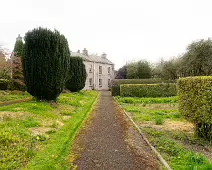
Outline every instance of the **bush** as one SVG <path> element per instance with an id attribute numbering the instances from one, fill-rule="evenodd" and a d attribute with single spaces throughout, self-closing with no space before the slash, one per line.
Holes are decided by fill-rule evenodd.
<path id="1" fill-rule="evenodd" d="M 174 83 L 177 81 L 173 80 L 164 80 L 157 78 L 153 78 L 155 79 L 116 79 L 112 81 L 112 89 L 111 87 L 112 96 L 120 96 L 120 85 L 123 84 L 151 84 L 166 83 Z"/>
<path id="2" fill-rule="evenodd" d="M 177 95 L 176 84 L 124 84 L 120 86 L 120 95 L 123 97 L 168 97 Z"/>
<path id="3" fill-rule="evenodd" d="M 66 83 L 66 88 L 70 90 L 72 92 L 76 92 L 81 90 L 85 87 L 86 75 L 86 71 L 85 66 L 83 62 L 82 58 L 78 57 L 71 57 L 70 60 L 70 68 L 67 82 Z"/>
<path id="4" fill-rule="evenodd" d="M 196 128 L 196 133 L 199 137 L 203 137 L 210 140 L 212 139 L 212 109 L 211 105 L 212 101 L 212 76 L 202 76 L 198 77 L 193 77 L 183 78 L 179 79 L 177 85 L 178 89 L 179 101 L 179 110 L 182 115 L 188 120 L 194 123 L 194 124 Z"/>
<path id="5" fill-rule="evenodd" d="M 9 84 L 8 89 L 11 90 L 26 91 L 26 86 L 23 82 L 22 80 L 16 79 L 12 79 Z"/>
<path id="6" fill-rule="evenodd" d="M 9 80 L 4 79 L 0 79 L 0 90 L 7 90 L 9 82 Z"/>
<path id="7" fill-rule="evenodd" d="M 23 67 L 25 82 L 27 87 L 27 91 L 33 96 L 40 100 L 55 100 L 63 90 L 65 83 L 66 77 L 69 69 L 70 53 L 68 43 L 65 37 L 57 31 L 53 31 L 46 29 L 38 28 L 28 32 L 25 36 L 25 41 L 23 55 Z"/>

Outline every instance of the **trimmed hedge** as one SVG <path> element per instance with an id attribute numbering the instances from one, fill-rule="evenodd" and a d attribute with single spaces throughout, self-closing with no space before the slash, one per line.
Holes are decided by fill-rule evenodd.
<path id="1" fill-rule="evenodd" d="M 165 97 L 176 96 L 177 94 L 176 84 L 171 84 L 165 83 L 167 84 L 124 84 L 120 86 L 120 96 L 123 97 Z"/>
<path id="2" fill-rule="evenodd" d="M 192 77 L 184 78 L 179 79 L 177 83 L 179 99 L 179 110 L 182 115 L 188 120 L 194 123 L 194 124 L 196 128 L 196 133 L 199 137 L 203 137 L 207 139 L 212 140 L 212 76 L 200 76 L 196 77 Z"/>
<path id="3" fill-rule="evenodd" d="M 7 90 L 9 84 L 9 80 L 5 79 L 0 79 L 0 90 Z"/>
<path id="4" fill-rule="evenodd" d="M 120 85 L 123 84 L 152 84 L 167 83 L 176 83 L 176 81 L 174 80 L 163 80 L 159 78 L 156 78 L 152 79 L 116 79 L 112 81 L 112 89 L 111 87 L 112 96 L 120 96 Z"/>

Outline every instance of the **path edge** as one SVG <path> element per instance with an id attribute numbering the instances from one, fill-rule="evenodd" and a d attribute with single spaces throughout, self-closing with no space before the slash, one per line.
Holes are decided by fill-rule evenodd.
<path id="1" fill-rule="evenodd" d="M 118 106 L 130 120 L 136 128 L 141 136 L 145 141 L 147 144 L 156 155 L 159 160 L 167 170 L 172 170 L 168 163 L 166 161 L 162 156 L 149 141 L 144 135 L 139 127 L 134 121 L 131 117 L 122 107 L 114 98 L 113 99 Z"/>
<path id="2" fill-rule="evenodd" d="M 80 132 L 85 123 L 88 119 L 90 115 L 95 108 L 98 101 L 99 101 L 99 97 L 101 94 L 101 92 L 99 91 L 95 91 L 98 93 L 95 99 L 92 104 L 92 105 L 88 111 L 86 116 L 85 118 L 81 123 L 79 128 L 75 134 L 74 134 L 73 138 L 73 142 L 74 142 L 75 138 Z M 68 164 L 72 166 L 70 170 L 76 170 L 76 165 L 73 164 L 73 163 L 76 159 L 75 157 L 72 161 L 68 162 Z M 69 154 L 73 151 L 72 150 L 72 145 L 73 143 L 71 143 L 71 148 L 70 146 Z M 66 164 L 67 162 L 67 158 L 70 156 L 68 155 L 66 158 Z M 78 152 L 77 155 L 79 154 Z"/>

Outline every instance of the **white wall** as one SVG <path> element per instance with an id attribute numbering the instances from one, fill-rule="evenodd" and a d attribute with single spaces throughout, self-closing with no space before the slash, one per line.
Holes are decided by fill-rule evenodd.
<path id="1" fill-rule="evenodd" d="M 114 79 L 114 65 L 110 64 L 96 63 L 92 62 L 84 61 L 84 63 L 86 67 L 87 76 L 85 85 L 84 90 L 89 90 L 93 89 L 98 90 L 109 90 L 108 81 L 109 78 L 111 82 L 112 79 Z M 102 66 L 102 74 L 99 74 L 99 66 Z M 100 87 L 99 83 L 99 79 L 102 79 L 102 86 Z M 92 86 L 90 86 L 89 79 L 92 78 Z M 110 75 L 108 72 L 108 67 L 110 67 Z M 92 72 L 89 71 L 89 70 L 92 65 Z"/>

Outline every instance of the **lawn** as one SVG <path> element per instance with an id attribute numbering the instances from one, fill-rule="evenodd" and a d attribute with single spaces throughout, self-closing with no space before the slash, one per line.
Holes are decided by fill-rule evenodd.
<path id="1" fill-rule="evenodd" d="M 69 152 L 69 149 L 74 136 L 89 112 L 98 94 L 97 92 L 91 91 L 83 91 L 78 93 L 71 93 L 61 94 L 56 104 L 54 103 L 50 103 L 33 101 L 5 106 L 0 108 L 0 159 L 0 169 L 69 169 L 66 166 L 66 158 Z"/>
<path id="2" fill-rule="evenodd" d="M 211 163 L 212 159 L 212 143 L 203 139 L 195 137 L 193 125 L 187 121 L 179 114 L 178 109 L 177 97 L 159 98 L 129 98 L 115 97 L 115 98 L 125 111 L 129 113 L 132 118 L 141 129 L 152 145 L 161 153 L 164 158 L 169 164 L 173 170 L 212 170 L 212 165 Z"/>
<path id="3" fill-rule="evenodd" d="M 32 96 L 30 94 L 26 92 L 16 91 L 1 91 L 0 89 L 0 103 L 6 102 L 8 101 L 19 100 L 29 98 Z"/>

